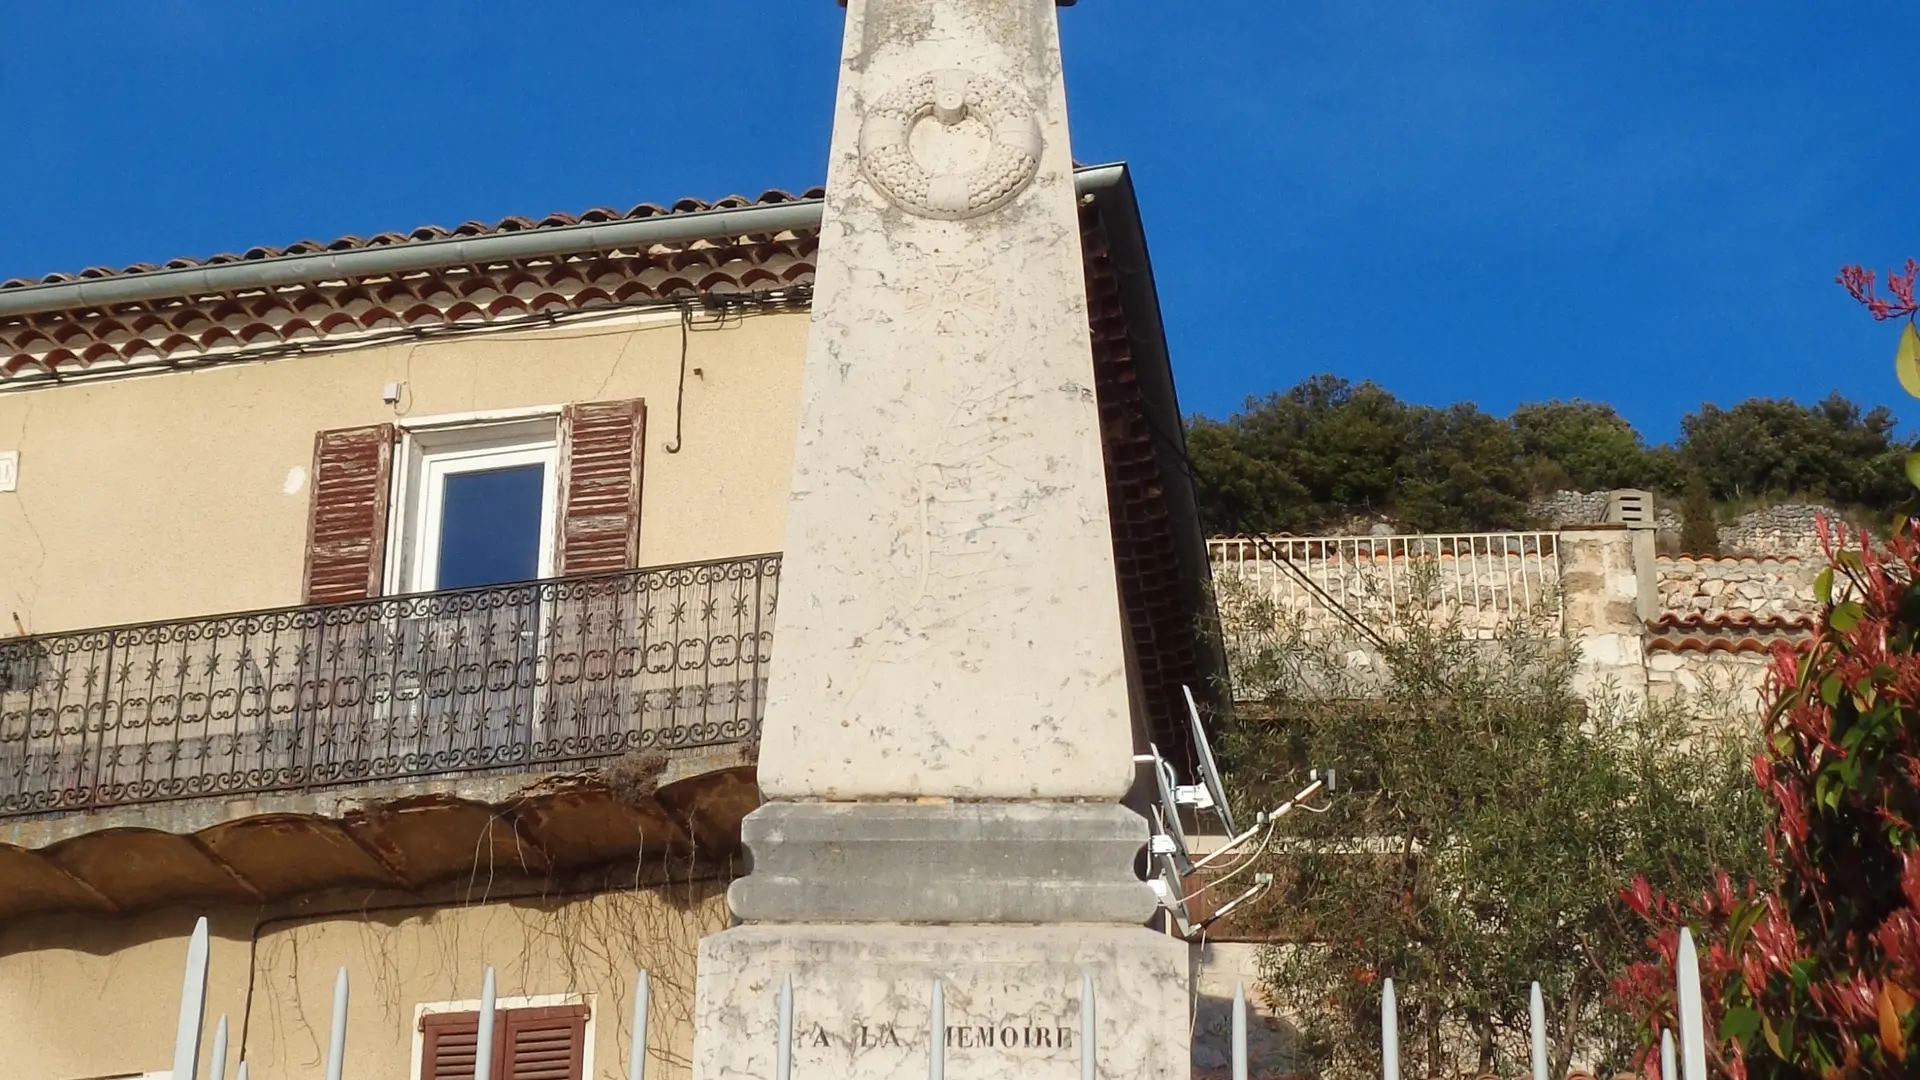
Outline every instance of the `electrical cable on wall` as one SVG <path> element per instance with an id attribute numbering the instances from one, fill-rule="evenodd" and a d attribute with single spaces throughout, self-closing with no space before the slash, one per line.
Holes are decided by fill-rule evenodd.
<path id="1" fill-rule="evenodd" d="M 667 454 L 679 454 L 682 444 L 682 426 L 687 367 L 692 316 L 691 304 L 684 303 L 679 306 L 681 334 L 679 373 L 676 395 L 675 430 L 672 442 L 663 448 Z"/>

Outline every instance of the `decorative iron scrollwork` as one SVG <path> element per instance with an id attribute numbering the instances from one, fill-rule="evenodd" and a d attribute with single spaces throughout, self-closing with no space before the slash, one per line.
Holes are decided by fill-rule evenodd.
<path id="1" fill-rule="evenodd" d="M 31 639 L 0 643 L 0 693 L 30 691 L 38 684 L 46 662 L 47 652 L 43 645 Z"/>
<path id="2" fill-rule="evenodd" d="M 569 769 L 640 748 L 669 750 L 749 740 L 759 730 L 766 689 L 780 560 L 772 555 L 614 574 L 86 631 L 0 643 L 0 817 L 205 796 L 292 790 L 488 770 Z"/>

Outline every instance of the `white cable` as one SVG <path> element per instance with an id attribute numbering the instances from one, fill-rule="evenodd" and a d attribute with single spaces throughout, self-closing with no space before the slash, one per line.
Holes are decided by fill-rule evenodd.
<path id="1" fill-rule="evenodd" d="M 1203 885 L 1180 899 L 1183 905 L 1215 886 L 1223 884 L 1243 872 L 1265 853 L 1277 825 L 1278 819 L 1273 818 L 1268 821 L 1267 829 L 1256 849 L 1227 872 Z"/>

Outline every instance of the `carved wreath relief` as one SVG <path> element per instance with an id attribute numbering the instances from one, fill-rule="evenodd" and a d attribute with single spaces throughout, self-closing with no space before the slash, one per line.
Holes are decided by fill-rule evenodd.
<path id="1" fill-rule="evenodd" d="M 1038 171 L 1043 140 L 1032 109 L 1020 94 L 1000 80 L 963 70 L 945 70 L 922 75 L 888 92 L 869 107 L 860 135 L 860 160 L 867 179 L 894 204 L 921 216 L 952 220 L 981 216 L 1007 205 L 1031 183 Z M 915 124 L 930 117 L 945 126 L 955 126 L 970 116 L 980 118 L 992 131 L 992 146 L 984 162 L 969 171 L 930 172 L 914 157 L 908 141 Z"/>

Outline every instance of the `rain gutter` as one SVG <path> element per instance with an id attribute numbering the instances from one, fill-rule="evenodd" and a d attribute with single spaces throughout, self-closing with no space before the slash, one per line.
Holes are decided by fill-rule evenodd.
<path id="1" fill-rule="evenodd" d="M 93 279 L 0 289 L 0 317 L 85 308 L 107 307 L 181 296 L 215 295 L 424 271 L 449 266 L 478 265 L 647 248 L 653 245 L 818 229 L 824 202 L 815 197 L 776 204 L 665 214 L 639 219 L 534 229 L 475 237 L 403 242 L 387 246 L 281 256 L 220 264 L 120 274 Z M 1127 174 L 1124 164 L 1077 169 L 1076 185 L 1080 195 L 1098 195 L 1121 183 Z"/>

